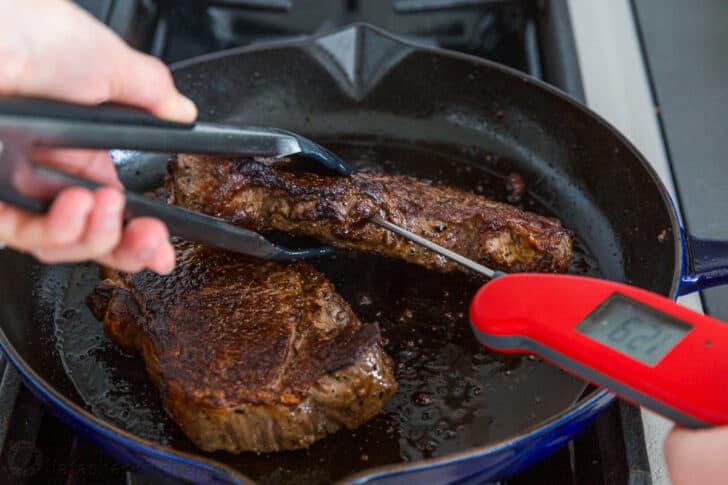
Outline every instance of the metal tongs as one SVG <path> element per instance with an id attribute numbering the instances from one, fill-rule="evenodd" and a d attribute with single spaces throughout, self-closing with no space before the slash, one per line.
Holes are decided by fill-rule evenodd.
<path id="1" fill-rule="evenodd" d="M 312 141 L 294 133 L 274 128 L 242 127 L 201 122 L 186 124 L 162 120 L 142 110 L 118 105 L 83 106 L 48 100 L 0 97 L 0 201 L 34 212 L 45 212 L 56 193 L 66 186 L 75 185 L 94 189 L 100 187 L 99 183 L 44 166 L 33 164 L 30 159 L 32 149 L 38 147 L 65 147 L 111 149 L 128 149 L 156 152 L 180 152 L 279 158 L 293 156 L 310 159 L 343 176 L 351 175 L 354 171 L 334 154 Z M 257 233 L 229 224 L 222 220 L 159 201 L 131 191 L 125 191 L 127 218 L 149 215 L 165 222 L 171 235 L 252 256 L 271 259 L 291 259 L 320 256 L 332 252 L 332 247 L 291 249 L 279 246 Z M 501 274 L 419 236 L 376 215 L 370 221 L 490 278 Z M 42 181 L 56 181 L 55 188 L 41 198 L 30 196 L 17 188 L 19 176 L 30 174 Z"/>
<path id="2" fill-rule="evenodd" d="M 187 124 L 164 121 L 142 110 L 116 105 L 84 106 L 39 99 L 0 97 L 0 201 L 37 213 L 44 213 L 59 190 L 71 184 L 94 189 L 100 187 L 99 183 L 30 162 L 31 150 L 37 147 L 113 148 L 157 152 L 180 152 L 281 158 L 293 155 L 310 159 L 342 175 L 351 175 L 351 169 L 330 152 L 312 141 L 296 134 L 278 129 L 234 126 L 201 122 Z M 125 191 L 126 217 L 151 216 L 164 221 L 172 235 L 220 248 L 263 258 L 288 259 L 319 256 L 333 251 L 330 247 L 291 249 L 276 245 L 258 233 L 229 224 L 220 219 L 161 202 L 131 191 Z M 18 189 L 18 179 L 30 176 L 35 180 L 54 188 L 45 192 L 42 197 L 28 195 Z"/>

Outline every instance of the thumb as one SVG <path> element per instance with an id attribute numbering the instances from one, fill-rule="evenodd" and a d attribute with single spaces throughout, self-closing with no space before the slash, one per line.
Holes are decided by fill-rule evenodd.
<path id="1" fill-rule="evenodd" d="M 129 48 L 125 48 L 125 56 L 118 60 L 116 65 L 121 68 L 112 70 L 117 72 L 116 78 L 109 83 L 108 99 L 120 103 L 142 107 L 162 118 L 174 121 L 189 122 L 194 121 L 197 116 L 197 108 L 191 100 L 183 95 L 176 89 L 170 72 L 166 65 L 156 58 L 140 53 Z"/>
<path id="2" fill-rule="evenodd" d="M 719 427 L 701 430 L 690 430 L 676 426 L 666 438 L 664 446 L 665 458 L 673 485 L 712 483 L 723 483 L 728 475 L 728 461 L 725 457 L 728 452 L 728 427 Z"/>
<path id="3" fill-rule="evenodd" d="M 85 104 L 96 104 L 106 100 L 141 107 L 160 117 L 170 120 L 188 122 L 197 118 L 196 106 L 176 89 L 169 68 L 157 59 L 133 50 L 111 30 L 72 2 L 40 0 L 24 0 L 20 2 L 0 2 L 0 63 L 2 70 L 0 77 L 0 94 L 38 96 Z"/>

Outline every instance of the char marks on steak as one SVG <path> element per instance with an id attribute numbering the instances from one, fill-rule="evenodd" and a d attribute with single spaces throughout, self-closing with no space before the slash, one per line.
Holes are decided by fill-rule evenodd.
<path id="1" fill-rule="evenodd" d="M 350 249 L 373 252 L 398 258 L 444 272 L 462 269 L 460 265 L 400 237 L 366 220 L 377 215 L 486 266 L 509 272 L 526 271 L 565 272 L 571 260 L 574 235 L 556 219 L 522 211 L 510 205 L 492 201 L 483 196 L 412 177 L 361 171 L 350 177 L 330 176 L 296 170 L 286 161 L 274 163 L 258 159 L 242 159 L 195 155 L 179 155 L 170 162 L 167 183 L 173 203 L 259 231 L 278 230 L 298 235 L 314 237 L 332 245 Z"/>
<path id="2" fill-rule="evenodd" d="M 161 393 L 165 409 L 197 446 L 207 451 L 224 450 L 235 452 L 249 450 L 261 452 L 303 448 L 343 426 L 354 428 L 366 422 L 380 410 L 396 389 L 390 360 L 382 350 L 377 324 L 362 324 L 324 276 L 307 263 L 264 261 L 177 241 L 177 265 L 173 273 L 163 276 L 148 272 L 131 275 L 105 270 L 105 278 L 87 300 L 94 314 L 103 321 L 106 333 L 121 346 L 141 351 L 148 371 Z"/>

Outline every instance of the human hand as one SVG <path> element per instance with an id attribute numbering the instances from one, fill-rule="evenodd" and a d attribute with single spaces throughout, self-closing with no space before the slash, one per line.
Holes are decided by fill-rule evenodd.
<path id="1" fill-rule="evenodd" d="M 161 61 L 131 49 L 109 29 L 77 6 L 64 0 L 0 0 L 0 67 L 0 95 L 21 95 L 51 98 L 88 105 L 109 101 L 141 107 L 162 118 L 185 122 L 193 121 L 197 114 L 194 104 L 176 90 L 169 70 Z M 68 172 L 101 182 L 108 185 L 95 191 L 75 187 L 66 189 L 57 196 L 47 214 L 35 215 L 0 203 L 0 240 L 10 247 L 27 252 L 47 263 L 93 260 L 123 271 L 135 272 L 145 268 L 166 273 L 174 267 L 174 252 L 168 240 L 168 231 L 162 222 L 149 218 L 132 219 L 124 228 L 122 218 L 124 199 L 114 166 L 107 152 L 75 149 L 55 149 L 36 152 L 33 160 L 52 165 Z"/>
<path id="2" fill-rule="evenodd" d="M 676 426 L 669 434 L 665 441 L 664 448 L 665 458 L 673 485 L 694 484 L 711 484 L 724 483 L 728 476 L 728 461 L 725 455 L 728 451 L 728 426 L 699 430 L 691 430 Z"/>

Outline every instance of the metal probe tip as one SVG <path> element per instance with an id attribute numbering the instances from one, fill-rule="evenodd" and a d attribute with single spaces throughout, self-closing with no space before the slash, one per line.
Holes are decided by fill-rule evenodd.
<path id="1" fill-rule="evenodd" d="M 395 233 L 411 241 L 437 253 L 489 278 L 494 278 L 503 275 L 504 273 L 490 269 L 439 245 L 390 222 L 377 216 L 374 216 L 368 220 Z"/>

